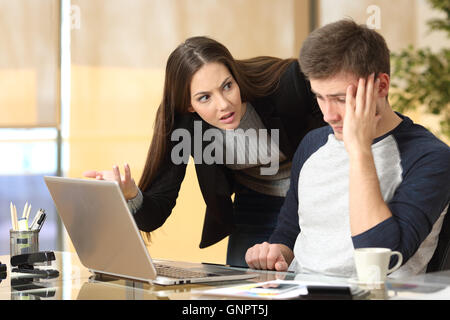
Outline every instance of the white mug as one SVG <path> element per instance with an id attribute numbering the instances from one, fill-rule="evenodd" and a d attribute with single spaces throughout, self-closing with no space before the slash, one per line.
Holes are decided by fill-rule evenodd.
<path id="1" fill-rule="evenodd" d="M 354 259 L 358 278 L 358 282 L 366 284 L 377 284 L 385 282 L 387 274 L 391 273 L 396 270 L 401 266 L 403 259 L 402 254 L 397 251 L 392 251 L 387 248 L 360 248 L 354 250 Z M 398 260 L 395 266 L 388 270 L 390 259 L 392 255 L 398 255 Z"/>

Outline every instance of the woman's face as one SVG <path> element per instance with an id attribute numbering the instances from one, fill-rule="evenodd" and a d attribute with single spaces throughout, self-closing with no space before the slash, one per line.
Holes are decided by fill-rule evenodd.
<path id="1" fill-rule="evenodd" d="M 237 129 L 241 119 L 245 112 L 245 104 L 241 102 L 240 90 L 236 82 L 227 67 L 221 63 L 207 63 L 196 72 L 193 77 L 190 85 L 191 105 L 188 109 L 191 112 L 195 112 L 206 122 L 215 127 L 222 129 Z"/>

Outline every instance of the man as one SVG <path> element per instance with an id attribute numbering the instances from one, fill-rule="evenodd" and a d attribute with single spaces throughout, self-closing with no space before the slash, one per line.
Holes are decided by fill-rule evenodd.
<path id="1" fill-rule="evenodd" d="M 421 126 L 413 123 L 410 119 L 392 110 L 388 100 L 390 77 L 389 51 L 383 38 L 375 31 L 348 20 L 342 20 L 315 30 L 305 41 L 300 54 L 300 67 L 310 82 L 328 126 L 310 132 L 301 143 L 293 160 L 290 188 L 279 216 L 278 225 L 268 243 L 257 244 L 246 252 L 246 261 L 251 268 L 283 271 L 289 269 L 301 272 L 315 272 L 351 276 L 355 274 L 353 252 L 355 248 L 368 247 L 384 247 L 402 252 L 404 265 L 394 273 L 398 276 L 417 274 L 425 271 L 437 245 L 438 237 L 450 198 L 450 148 Z"/>

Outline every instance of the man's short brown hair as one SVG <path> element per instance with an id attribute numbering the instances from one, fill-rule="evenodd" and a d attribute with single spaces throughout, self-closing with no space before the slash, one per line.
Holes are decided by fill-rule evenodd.
<path id="1" fill-rule="evenodd" d="M 327 79 L 341 72 L 345 72 L 353 74 L 359 77 L 366 77 L 373 73 L 385 73 L 390 75 L 390 53 L 388 48 L 384 39 L 380 34 L 364 25 L 359 25 L 351 20 L 341 20 L 336 22 L 326 25 L 313 31 L 307 38 L 303 44 L 300 54 L 300 65 L 303 72 L 309 79 Z"/>

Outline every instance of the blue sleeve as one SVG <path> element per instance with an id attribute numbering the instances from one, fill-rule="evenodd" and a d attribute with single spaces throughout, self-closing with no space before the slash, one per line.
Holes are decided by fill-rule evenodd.
<path id="1" fill-rule="evenodd" d="M 368 247 L 385 247 L 402 252 L 404 263 L 414 254 L 430 232 L 434 224 L 450 201 L 450 149 L 446 146 L 413 159 L 402 159 L 404 171 L 402 175 L 404 179 L 387 205 L 393 216 L 389 218 L 363 233 L 352 238 L 355 248 Z"/>
<path id="2" fill-rule="evenodd" d="M 290 186 L 283 205 L 278 216 L 277 226 L 269 239 L 269 243 L 280 243 L 285 245 L 292 249 L 293 249 L 296 239 L 300 231 L 298 213 L 298 178 L 300 170 L 299 162 L 298 160 L 300 152 L 299 153 L 300 147 L 295 154 L 293 159 L 293 163 L 291 171 Z"/>
<path id="3" fill-rule="evenodd" d="M 298 182 L 301 170 L 305 162 L 326 140 L 330 128 L 329 126 L 317 129 L 310 132 L 304 137 L 293 157 L 290 181 L 290 186 L 283 205 L 280 211 L 278 218 L 277 225 L 269 240 L 269 243 L 280 243 L 285 245 L 292 249 L 294 248 L 295 242 L 301 230 L 299 224 L 298 207 L 299 209 L 298 196 Z"/>

